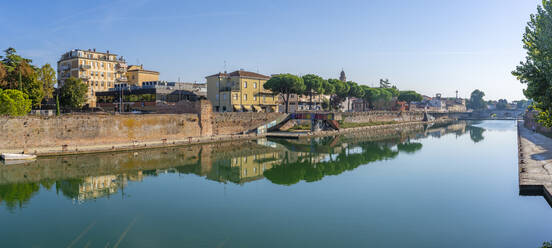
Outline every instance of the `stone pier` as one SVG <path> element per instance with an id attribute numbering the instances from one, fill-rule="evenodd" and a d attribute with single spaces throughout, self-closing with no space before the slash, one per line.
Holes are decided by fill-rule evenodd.
<path id="1" fill-rule="evenodd" d="M 523 121 L 518 121 L 518 136 L 519 168 L 519 181 L 520 195 L 543 196 L 552 207 L 552 139 L 535 132 L 525 127 Z"/>

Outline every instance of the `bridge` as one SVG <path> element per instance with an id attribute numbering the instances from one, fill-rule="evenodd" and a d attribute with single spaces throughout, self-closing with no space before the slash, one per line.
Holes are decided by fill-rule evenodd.
<path id="1" fill-rule="evenodd" d="M 468 112 L 427 112 L 427 114 L 437 119 L 446 118 L 466 120 L 513 120 L 522 119 L 523 115 L 525 111 L 524 109 L 514 109 L 512 110 L 488 110 Z"/>

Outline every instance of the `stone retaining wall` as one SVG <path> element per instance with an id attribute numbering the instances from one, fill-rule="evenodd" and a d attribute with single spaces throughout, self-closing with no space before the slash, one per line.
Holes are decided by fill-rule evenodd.
<path id="1" fill-rule="evenodd" d="M 282 113 L 264 113 L 242 112 L 228 112 L 224 113 L 214 113 L 213 130 L 213 135 L 220 135 L 240 133 L 246 131 L 256 128 L 262 125 L 274 120 L 283 115 Z"/>
<path id="2" fill-rule="evenodd" d="M 355 123 L 383 122 L 389 122 L 393 121 L 398 122 L 403 122 L 422 121 L 424 116 L 424 112 L 410 112 L 388 111 L 372 111 L 368 112 L 361 112 L 343 113 L 341 114 L 344 122 Z"/>

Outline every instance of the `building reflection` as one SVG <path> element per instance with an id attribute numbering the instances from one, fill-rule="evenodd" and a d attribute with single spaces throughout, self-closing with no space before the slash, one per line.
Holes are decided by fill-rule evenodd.
<path id="1" fill-rule="evenodd" d="M 86 155 L 40 159 L 24 166 L 0 166 L 0 204 L 5 204 L 10 210 L 24 206 L 42 188 L 46 190 L 53 189 L 59 194 L 80 203 L 101 198 L 108 198 L 117 194 L 124 195 L 124 189 L 132 182 L 142 182 L 145 177 L 153 177 L 165 174 L 187 174 L 200 176 L 212 181 L 242 185 L 249 182 L 265 178 L 274 184 L 291 185 L 301 182 L 317 182 L 328 176 L 334 176 L 374 162 L 393 159 L 402 154 L 414 154 L 422 149 L 423 145 L 419 140 L 430 137 L 442 137 L 450 134 L 460 136 L 468 134 L 472 142 L 479 142 L 484 139 L 483 134 L 485 129 L 471 125 L 465 121 L 451 124 L 420 125 L 408 130 L 391 130 L 376 136 L 362 133 L 346 134 L 340 136 L 293 140 L 277 139 L 262 139 L 255 141 L 247 141 L 139 151 L 141 152 Z"/>

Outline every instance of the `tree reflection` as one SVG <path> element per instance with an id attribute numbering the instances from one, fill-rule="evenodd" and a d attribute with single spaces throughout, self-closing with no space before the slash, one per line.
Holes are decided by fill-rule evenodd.
<path id="1" fill-rule="evenodd" d="M 12 210 L 16 207 L 20 208 L 30 200 L 35 193 L 39 191 L 40 187 L 40 183 L 21 183 L 17 184 L 0 185 L 0 203 L 5 202 L 8 209 Z"/>
<path id="2" fill-rule="evenodd" d="M 470 125 L 465 128 L 468 129 L 470 134 L 470 138 L 474 143 L 478 143 L 485 139 L 484 138 L 483 134 L 485 130 L 484 128 L 473 126 Z"/>
<path id="3" fill-rule="evenodd" d="M 350 153 L 351 149 L 345 149 L 337 154 L 329 154 L 323 158 L 323 160 L 318 162 L 311 156 L 300 157 L 296 162 L 290 162 L 286 158 L 278 165 L 264 172 L 264 176 L 273 183 L 283 185 L 293 185 L 303 180 L 306 182 L 313 182 L 321 180 L 325 176 L 338 175 L 346 171 L 353 170 L 362 165 L 377 161 L 395 158 L 400 153 L 397 151 L 393 151 L 390 146 L 380 144 L 371 142 L 356 144 L 353 148 L 362 150 L 358 153 Z"/>
<path id="4" fill-rule="evenodd" d="M 397 148 L 399 151 L 411 154 L 415 153 L 420 150 L 422 149 L 423 145 L 422 143 L 411 142 L 407 142 L 405 143 L 399 144 L 398 143 Z"/>

